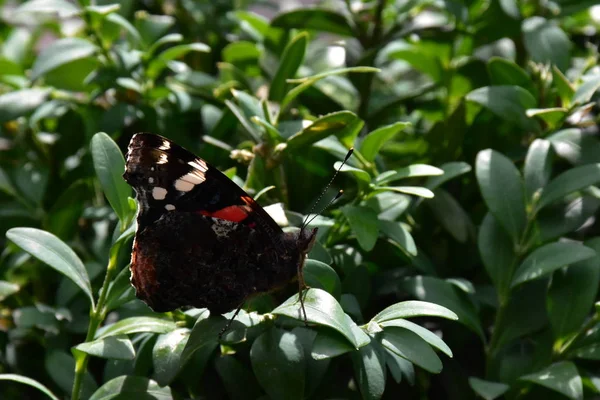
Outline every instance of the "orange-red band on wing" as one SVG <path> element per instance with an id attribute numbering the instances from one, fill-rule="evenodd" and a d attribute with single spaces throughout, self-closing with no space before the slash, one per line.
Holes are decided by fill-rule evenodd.
<path id="1" fill-rule="evenodd" d="M 236 205 L 223 208 L 214 212 L 200 211 L 200 214 L 214 218 L 216 218 L 234 222 L 240 222 L 247 218 L 250 211 L 247 206 L 240 206 Z"/>

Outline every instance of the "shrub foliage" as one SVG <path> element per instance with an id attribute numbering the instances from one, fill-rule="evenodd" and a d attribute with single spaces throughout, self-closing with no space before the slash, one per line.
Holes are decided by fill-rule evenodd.
<path id="1" fill-rule="evenodd" d="M 122 398 L 407 398 L 483 399 L 593 398 L 600 393 L 600 316 L 595 307 L 600 279 L 600 239 L 596 217 L 600 204 L 600 142 L 598 138 L 598 52 L 600 17 L 594 0 L 329 1 L 311 8 L 279 9 L 284 2 L 212 1 L 99 2 L 55 0 L 3 2 L 0 50 L 0 226 L 5 246 L 0 259 L 0 398 L 95 399 Z M 136 202 L 123 178 L 123 152 L 134 132 L 157 132 L 192 150 L 222 170 L 267 208 L 282 226 L 297 227 L 351 146 L 356 151 L 325 196 L 323 203 L 343 187 L 345 195 L 311 223 L 319 228 L 318 240 L 306 264 L 308 326 L 303 323 L 294 286 L 250 300 L 220 341 L 217 335 L 231 315 L 219 316 L 199 308 L 156 314 L 134 297 L 128 265 L 135 226 Z"/>

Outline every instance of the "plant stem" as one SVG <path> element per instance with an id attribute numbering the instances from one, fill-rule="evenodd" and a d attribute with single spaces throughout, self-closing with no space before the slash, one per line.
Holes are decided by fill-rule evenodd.
<path id="1" fill-rule="evenodd" d="M 106 315 L 105 304 L 109 286 L 112 281 L 116 270 L 117 258 L 122 242 L 118 242 L 116 248 L 111 249 L 111 254 L 109 260 L 105 277 L 96 307 L 91 310 L 89 323 L 85 343 L 93 340 L 100 325 L 103 321 Z M 75 368 L 75 372 L 71 400 L 79 400 L 84 375 L 86 371 L 89 358 L 89 354 L 81 352 L 77 358 Z"/>

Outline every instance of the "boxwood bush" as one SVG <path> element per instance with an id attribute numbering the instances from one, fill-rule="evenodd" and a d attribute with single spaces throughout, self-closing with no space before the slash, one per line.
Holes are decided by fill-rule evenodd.
<path id="1" fill-rule="evenodd" d="M 598 132 L 600 9 L 593 0 L 376 0 L 326 1 L 293 9 L 284 1 L 103 1 L 31 0 L 2 2 L 0 33 L 0 239 L 0 395 L 1 399 L 224 398 L 249 399 L 357 398 L 448 399 L 592 399 L 600 395 L 600 305 L 597 301 L 600 278 L 600 143 Z M 134 297 L 129 268 L 137 205 L 123 177 L 125 149 L 134 132 L 157 132 L 204 157 L 258 200 L 286 230 L 300 224 L 351 146 L 356 151 L 317 206 L 317 211 L 341 188 L 346 194 L 311 223 L 319 228 L 318 241 L 305 265 L 307 326 L 300 315 L 296 284 L 250 300 L 222 339 L 217 335 L 232 314 L 212 315 L 205 309 L 184 309 L 158 315 Z"/>

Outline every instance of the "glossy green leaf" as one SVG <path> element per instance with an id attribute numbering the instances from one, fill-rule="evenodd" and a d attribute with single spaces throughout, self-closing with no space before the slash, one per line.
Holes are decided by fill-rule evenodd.
<path id="1" fill-rule="evenodd" d="M 438 82 L 443 79 L 444 71 L 443 61 L 440 59 L 444 55 L 437 54 L 433 54 L 427 50 L 424 46 L 419 43 L 410 43 L 398 41 L 391 44 L 387 51 L 387 56 L 391 59 L 401 60 L 407 62 L 411 67 L 420 72 L 429 76 L 433 81 Z"/>
<path id="2" fill-rule="evenodd" d="M 7 281 L 1 280 L 0 281 L 0 301 L 1 301 L 13 294 L 18 292 L 20 290 L 20 286 L 16 284 Z"/>
<path id="3" fill-rule="evenodd" d="M 127 266 L 122 269 L 114 280 L 110 283 L 106 299 L 106 308 L 108 311 L 116 309 L 122 305 L 136 298 L 134 289 L 130 282 L 131 274 L 129 266 Z"/>
<path id="4" fill-rule="evenodd" d="M 184 366 L 196 351 L 204 354 L 210 354 L 220 344 L 219 335 L 228 322 L 227 319 L 221 316 L 212 316 L 208 318 L 199 319 L 194 326 L 180 357 L 180 366 Z M 224 333 L 222 340 L 225 342 L 239 342 L 245 340 L 245 326 L 237 320 L 233 320 L 227 332 Z"/>
<path id="5" fill-rule="evenodd" d="M 375 180 L 376 184 L 381 184 L 401 179 L 418 177 L 429 176 L 441 176 L 445 173 L 442 169 L 432 166 L 424 164 L 414 164 L 407 167 L 404 167 L 394 171 L 387 171 L 379 175 Z"/>
<path id="6" fill-rule="evenodd" d="M 132 217 L 128 199 L 131 195 L 131 189 L 122 176 L 125 169 L 125 161 L 121 152 L 117 144 L 106 134 L 101 132 L 94 135 L 91 142 L 91 151 L 94 163 L 94 167 L 99 180 L 106 197 L 122 223 L 124 223 Z"/>
<path id="7" fill-rule="evenodd" d="M 519 86 L 526 89 L 531 92 L 534 89 L 532 81 L 526 71 L 524 70 L 513 61 L 498 57 L 493 57 L 488 61 L 487 68 L 492 84 L 496 86 L 505 85 L 510 85 Z"/>
<path id="8" fill-rule="evenodd" d="M 279 65 L 274 77 L 273 77 L 269 91 L 269 99 L 276 102 L 281 102 L 288 91 L 289 84 L 286 80 L 293 78 L 302 64 L 308 42 L 308 33 L 302 32 L 294 37 L 287 45 L 281 57 Z"/>
<path id="9" fill-rule="evenodd" d="M 551 143 L 556 154 L 561 157 L 576 165 L 600 162 L 600 142 L 592 135 L 587 134 L 580 129 L 576 128 L 570 128 L 558 131 L 551 135 L 547 138 Z"/>
<path id="10" fill-rule="evenodd" d="M 126 336 L 121 335 L 119 336 L 112 336 L 88 342 L 81 343 L 73 348 L 90 355 L 102 358 L 124 360 L 133 360 L 135 357 L 135 350 L 130 339 Z"/>
<path id="11" fill-rule="evenodd" d="M 524 282 L 540 278 L 545 276 L 564 266 L 576 263 L 596 256 L 596 252 L 592 249 L 583 245 L 571 242 L 558 242 L 547 244 L 538 248 L 528 255 L 515 272 L 511 285 L 513 287 Z"/>
<path id="12" fill-rule="evenodd" d="M 570 169 L 550 181 L 543 190 L 541 194 L 537 209 L 539 209 L 576 191 L 585 189 L 600 182 L 600 164 L 592 164 Z"/>
<path id="13" fill-rule="evenodd" d="M 329 136 L 334 135 L 340 138 L 346 138 L 352 142 L 362 127 L 364 122 L 352 112 L 348 111 L 341 111 L 322 116 L 306 128 L 290 137 L 287 142 L 287 151 L 294 151 L 319 141 Z"/>
<path id="14" fill-rule="evenodd" d="M 538 129 L 538 125 L 535 120 L 528 118 L 525 113 L 527 109 L 534 108 L 537 106 L 535 98 L 526 90 L 518 86 L 489 86 L 478 88 L 467 94 L 466 100 L 477 103 L 487 108 L 499 117 L 507 121 L 516 125 L 523 130 L 534 131 Z"/>
<path id="15" fill-rule="evenodd" d="M 382 345 L 390 351 L 408 360 L 426 370 L 432 373 L 439 373 L 442 369 L 442 364 L 440 359 L 426 342 L 418 335 L 404 328 L 392 327 L 387 327 L 382 334 Z"/>
<path id="16" fill-rule="evenodd" d="M 596 251 L 596 256 L 569 266 L 565 269 L 559 270 L 555 272 L 549 288 L 546 303 L 549 318 L 556 340 L 565 340 L 570 334 L 574 334 L 581 328 L 593 307 L 598 290 L 597 283 L 600 279 L 600 238 L 595 238 L 583 243 Z"/>
<path id="17" fill-rule="evenodd" d="M 262 392 L 256 378 L 249 368 L 234 356 L 228 356 L 224 355 L 215 359 L 214 363 L 216 371 L 223 382 L 226 391 L 229 399 L 257 399 L 261 397 Z"/>
<path id="18" fill-rule="evenodd" d="M 305 262 L 303 269 L 304 279 L 309 287 L 322 289 L 328 292 L 337 299 L 339 299 L 341 295 L 341 283 L 338 275 L 332 267 L 322 262 L 308 258 Z"/>
<path id="19" fill-rule="evenodd" d="M 470 236 L 474 236 L 475 228 L 467 212 L 463 209 L 458 201 L 449 193 L 442 189 L 438 189 L 434 192 L 435 196 L 431 199 L 429 199 L 426 203 L 435 217 L 446 230 L 456 240 L 461 243 L 466 243 Z"/>
<path id="20" fill-rule="evenodd" d="M 305 369 L 306 361 L 304 357 L 304 350 L 298 338 L 292 333 L 276 328 L 271 328 L 256 339 L 252 345 L 250 352 L 250 358 L 253 370 L 259 382 L 271 399 L 304 399 Z"/>
<path id="21" fill-rule="evenodd" d="M 347 36 L 354 36 L 354 32 L 347 19 L 342 15 L 330 10 L 317 8 L 309 9 L 304 8 L 278 15 L 271 21 L 271 26 L 289 29 L 294 28 L 298 29 L 313 30 Z"/>
<path id="22" fill-rule="evenodd" d="M 431 190 L 436 189 L 444 183 L 450 180 L 467 173 L 471 171 L 471 166 L 464 162 L 450 162 L 442 165 L 440 168 L 443 172 L 442 175 L 431 176 L 426 180 L 425 187 Z"/>
<path id="23" fill-rule="evenodd" d="M 402 313 L 396 313 L 392 306 L 388 308 L 395 312 L 384 310 L 373 318 L 378 321 L 396 318 L 405 318 L 404 315 L 414 309 L 413 316 L 424 315 L 428 315 L 437 316 L 450 319 L 455 319 L 483 338 L 483 333 L 480 321 L 474 306 L 466 297 L 463 293 L 459 293 L 459 289 L 450 283 L 438 278 L 426 276 L 416 276 L 405 280 L 400 283 L 401 288 L 420 300 L 427 302 L 427 306 L 419 304 L 415 307 L 408 302 L 410 306 L 407 311 L 402 310 Z M 452 314 L 448 313 L 451 309 Z M 384 314 L 383 318 L 380 314 Z"/>
<path id="24" fill-rule="evenodd" d="M 130 399 L 137 398 L 142 399 L 151 398 L 155 400 L 172 400 L 174 397 L 170 387 L 161 387 L 153 380 L 140 376 L 120 376 L 107 382 L 98 389 L 88 400 L 107 400 L 120 398 L 121 399 L 129 398 Z"/>
<path id="25" fill-rule="evenodd" d="M 526 110 L 526 115 L 529 117 L 536 117 L 540 119 L 546 123 L 550 129 L 555 127 L 566 118 L 568 113 L 568 109 L 561 107 L 554 107 L 550 108 L 534 108 Z"/>
<path id="26" fill-rule="evenodd" d="M 450 357 L 453 357 L 452 351 L 442 339 L 434 333 L 423 327 L 407 320 L 398 318 L 382 322 L 380 325 L 385 330 L 389 327 L 396 327 L 408 330 L 414 333 L 430 345 L 441 351 Z"/>
<path id="27" fill-rule="evenodd" d="M 42 51 L 36 59 L 32 69 L 32 74 L 31 79 L 36 79 L 61 66 L 72 62 L 93 56 L 97 51 L 97 47 L 87 40 L 79 38 L 64 38 L 56 41 Z"/>
<path id="28" fill-rule="evenodd" d="M 31 0 L 21 3 L 11 14 L 10 19 L 12 23 L 16 22 L 28 24 L 34 22 L 39 24 L 45 22 L 66 18 L 71 18 L 79 14 L 80 10 L 77 5 L 65 0 Z"/>
<path id="29" fill-rule="evenodd" d="M 407 122 L 397 122 L 393 124 L 381 127 L 369 133 L 362 141 L 359 148 L 361 153 L 366 160 L 373 162 L 379 151 L 383 145 L 404 129 L 411 124 Z"/>
<path id="30" fill-rule="evenodd" d="M 499 294 L 502 296 L 506 295 L 512 279 L 512 274 L 516 266 L 517 259 L 511 239 L 491 213 L 487 213 L 480 227 L 478 237 L 478 244 L 479 252 L 485 268 Z"/>
<path id="31" fill-rule="evenodd" d="M 590 101 L 595 92 L 600 89 L 600 75 L 596 75 L 587 79 L 578 87 L 573 96 L 572 101 L 573 105 L 579 105 L 584 104 Z"/>
<path id="32" fill-rule="evenodd" d="M 476 160 L 476 176 L 484 200 L 490 211 L 515 242 L 519 240 L 525 227 L 526 221 L 524 189 L 522 179 L 513 162 L 501 154 L 491 149 L 480 151 Z"/>
<path id="33" fill-rule="evenodd" d="M 592 345 L 584 346 L 573 351 L 573 356 L 581 359 L 598 361 L 600 358 L 600 344 L 594 344 Z"/>
<path id="34" fill-rule="evenodd" d="M 549 141 L 542 139 L 536 139 L 530 146 L 527 153 L 524 166 L 524 181 L 527 201 L 531 201 L 535 193 L 546 185 L 550 179 L 552 164 L 552 153 L 551 144 Z"/>
<path id="35" fill-rule="evenodd" d="M 489 381 L 485 380 L 475 377 L 470 377 L 468 381 L 471 388 L 481 397 L 486 400 L 494 400 L 500 397 L 510 389 L 509 385 L 502 383 Z"/>
<path id="36" fill-rule="evenodd" d="M 580 375 L 576 367 L 572 362 L 564 361 L 555 363 L 540 371 L 520 377 L 520 380 L 528 381 L 540 385 L 564 395 L 570 399 L 577 400 L 583 399 L 583 387 Z"/>
<path id="37" fill-rule="evenodd" d="M 552 67 L 552 82 L 553 86 L 556 90 L 562 102 L 562 107 L 569 107 L 571 104 L 571 100 L 575 92 L 575 90 L 570 82 L 560 70 L 554 64 Z"/>
<path id="38" fill-rule="evenodd" d="M 524 44 L 527 51 L 533 61 L 541 63 L 550 63 L 556 65 L 560 70 L 565 71 L 569 64 L 572 44 L 565 32 L 553 21 L 550 21 L 538 16 L 525 19 L 522 24 Z"/>
<path id="39" fill-rule="evenodd" d="M 443 306 L 429 302 L 419 301 L 406 301 L 397 303 L 386 308 L 373 317 L 372 320 L 379 323 L 402 318 L 402 319 L 426 316 L 432 316 L 444 318 L 452 320 L 458 320 L 459 318 L 453 311 Z"/>
<path id="40" fill-rule="evenodd" d="M 346 164 L 342 165 L 341 161 L 337 161 L 334 165 L 334 169 L 343 172 L 349 172 L 354 176 L 361 182 L 367 183 L 367 184 L 371 181 L 371 177 L 369 173 L 363 170 L 358 168 L 352 167 Z"/>
<path id="41" fill-rule="evenodd" d="M 319 81 L 328 77 L 350 73 L 370 73 L 379 72 L 380 70 L 376 68 L 363 66 L 355 66 L 357 67 L 342 68 L 329 70 L 315 75 L 306 77 L 293 79 L 288 79 L 288 83 L 300 83 L 299 85 L 288 91 L 281 103 L 281 108 L 285 108 L 297 97 L 303 92 L 313 86 Z"/>
<path id="42" fill-rule="evenodd" d="M 46 100 L 51 90 L 45 89 L 33 88 L 31 89 L 25 89 L 4 93 L 0 95 L 0 123 L 2 123 L 16 119 L 21 116 L 25 116 L 31 113 Z"/>
<path id="43" fill-rule="evenodd" d="M 53 400 L 59 400 L 59 398 L 54 395 L 48 388 L 35 380 L 22 375 L 14 374 L 9 374 L 0 374 L 0 381 L 3 380 L 11 381 L 20 383 L 31 386 L 37 389 L 43 393 L 49 398 Z"/>
<path id="44" fill-rule="evenodd" d="M 105 326 L 99 329 L 96 334 L 96 339 L 100 339 L 109 337 L 143 332 L 164 333 L 170 332 L 177 328 L 176 327 L 175 323 L 171 321 L 154 317 L 130 317 L 109 325 Z"/>
<path id="45" fill-rule="evenodd" d="M 106 17 L 106 21 L 114 24 L 124 29 L 134 41 L 137 45 L 143 42 L 142 38 L 138 30 L 125 18 L 118 13 L 111 13 Z"/>
<path id="46" fill-rule="evenodd" d="M 404 227 L 400 222 L 396 221 L 378 220 L 379 228 L 383 234 L 400 246 L 406 253 L 412 256 L 417 256 L 417 250 L 416 245 L 412 236 Z"/>
<path id="47" fill-rule="evenodd" d="M 311 357 L 316 360 L 321 360 L 336 357 L 356 350 L 356 348 L 347 341 L 344 336 L 335 331 L 327 329 L 323 329 L 318 331 L 317 335 L 314 341 L 311 352 Z"/>
<path id="48" fill-rule="evenodd" d="M 412 186 L 378 186 L 375 191 L 388 191 L 400 193 L 408 194 L 428 199 L 434 197 L 434 193 L 430 190 L 426 188 L 422 187 Z"/>
<path id="49" fill-rule="evenodd" d="M 305 293 L 304 303 L 306 311 L 307 322 L 329 327 L 341 333 L 356 349 L 364 344 L 358 341 L 346 319 L 346 316 L 341 307 L 334 297 L 324 290 L 318 289 L 310 289 Z M 304 316 L 301 310 L 298 295 L 291 297 L 278 307 L 271 312 L 276 315 L 284 315 L 302 321 L 304 320 Z"/>
<path id="50" fill-rule="evenodd" d="M 376 343 L 373 342 L 352 353 L 351 357 L 356 380 L 363 399 L 370 400 L 376 400 L 381 398 L 385 389 L 386 383 L 385 352 Z"/>
<path id="51" fill-rule="evenodd" d="M 190 52 L 195 52 L 210 53 L 210 48 L 206 44 L 197 42 L 198 43 L 193 43 L 174 46 L 164 51 L 150 61 L 146 73 L 151 77 L 157 77 L 164 68 L 167 67 L 168 63 L 185 55 Z"/>
<path id="52" fill-rule="evenodd" d="M 71 279 L 76 285 L 80 287 L 89 298 L 93 307 L 95 305 L 90 282 L 86 269 L 79 257 L 63 242 L 58 238 L 50 233 L 34 228 L 13 228 L 7 232 L 6 237 L 21 248 L 39 260 Z"/>
<path id="53" fill-rule="evenodd" d="M 180 328 L 159 336 L 153 348 L 152 355 L 152 361 L 154 369 L 154 377 L 159 385 L 165 386 L 171 383 L 178 373 L 181 367 L 180 358 L 190 336 L 190 330 L 186 328 Z"/>
<path id="54" fill-rule="evenodd" d="M 369 251 L 373 249 L 377 240 L 379 232 L 379 226 L 376 213 L 370 208 L 362 206 L 353 206 L 349 205 L 342 208 L 342 210 L 359 244 L 364 250 Z"/>

